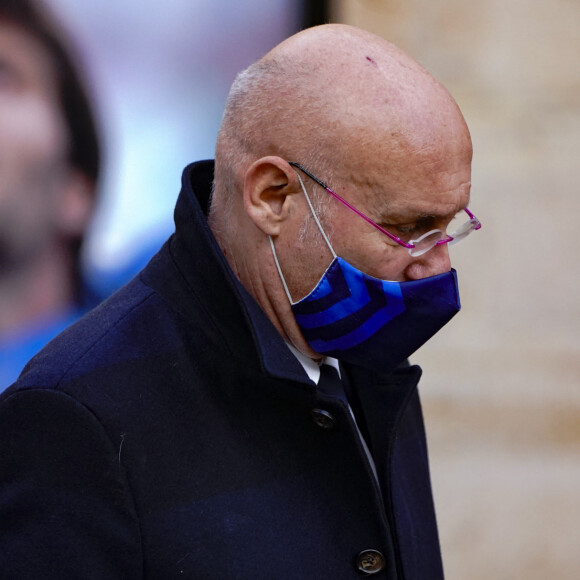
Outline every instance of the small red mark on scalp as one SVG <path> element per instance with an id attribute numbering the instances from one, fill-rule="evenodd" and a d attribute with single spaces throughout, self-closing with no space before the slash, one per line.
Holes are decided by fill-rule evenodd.
<path id="1" fill-rule="evenodd" d="M 367 60 L 372 64 L 375 66 L 377 66 L 377 65 L 376 61 L 369 56 L 366 56 L 366 60 Z"/>

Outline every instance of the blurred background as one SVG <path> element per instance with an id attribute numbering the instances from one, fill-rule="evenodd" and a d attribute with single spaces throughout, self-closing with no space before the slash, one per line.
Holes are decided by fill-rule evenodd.
<path id="1" fill-rule="evenodd" d="M 172 231 L 172 210 L 179 190 L 181 169 L 190 161 L 212 157 L 216 133 L 229 85 L 237 72 L 303 25 L 332 20 L 361 26 L 396 43 L 438 77 L 454 95 L 471 128 L 475 151 L 471 208 L 485 225 L 481 231 L 452 251 L 460 279 L 463 312 L 412 359 L 424 367 L 422 394 L 430 446 L 433 483 L 446 571 L 449 580 L 580 578 L 580 390 L 577 383 L 580 372 L 580 271 L 576 227 L 580 204 L 576 174 L 580 149 L 580 3 L 575 0 L 438 0 L 337 0 L 305 2 L 294 0 L 247 1 L 141 0 L 49 0 L 75 40 L 92 88 L 105 133 L 106 166 L 101 203 L 84 256 L 89 277 L 107 284 L 104 272 L 143 263 Z"/>

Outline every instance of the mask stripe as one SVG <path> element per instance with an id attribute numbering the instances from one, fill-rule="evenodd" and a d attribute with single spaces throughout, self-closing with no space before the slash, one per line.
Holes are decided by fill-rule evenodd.
<path id="1" fill-rule="evenodd" d="M 309 343 L 316 352 L 340 351 L 351 348 L 360 344 L 367 340 L 383 327 L 389 321 L 393 318 L 390 308 L 386 307 L 378 311 L 365 322 L 355 327 L 352 332 L 343 335 L 333 340 L 312 339 Z"/>
<path id="2" fill-rule="evenodd" d="M 307 333 L 309 340 L 330 340 L 350 334 L 360 326 L 366 324 L 368 320 L 375 316 L 377 312 L 381 312 L 383 325 L 395 318 L 405 310 L 405 305 L 399 301 L 388 301 L 380 287 L 372 286 L 370 290 L 372 298 L 369 302 L 356 311 L 340 318 L 332 319 L 328 319 L 327 323 L 319 326 L 307 328 L 299 322 L 303 331 Z"/>
<path id="3" fill-rule="evenodd" d="M 346 319 L 343 330 L 334 327 L 333 334 L 350 332 L 353 326 L 357 326 L 379 309 L 383 309 L 388 320 L 403 312 L 405 308 L 399 283 L 379 280 L 366 275 L 355 269 L 339 257 L 333 263 L 318 286 L 308 297 L 308 301 L 299 302 L 292 307 L 298 324 L 305 329 L 321 328 Z M 323 288 L 323 299 L 317 299 L 319 288 Z"/>

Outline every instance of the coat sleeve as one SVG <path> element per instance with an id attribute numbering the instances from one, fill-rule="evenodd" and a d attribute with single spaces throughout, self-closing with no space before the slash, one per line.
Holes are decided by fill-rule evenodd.
<path id="1" fill-rule="evenodd" d="M 4 578 L 89 579 L 142 578 L 142 559 L 139 529 L 132 499 L 124 472 L 119 460 L 120 454 L 96 417 L 85 407 L 64 393 L 39 389 L 16 391 L 3 398 L 0 407 L 0 569 Z"/>

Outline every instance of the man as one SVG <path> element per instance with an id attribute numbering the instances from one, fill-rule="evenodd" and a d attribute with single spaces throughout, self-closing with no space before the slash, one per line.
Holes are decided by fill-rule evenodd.
<path id="1" fill-rule="evenodd" d="M 89 102 L 72 62 L 49 18 L 28 0 L 0 0 L 0 380 L 0 391 L 14 381 L 25 363 L 49 339 L 63 329 L 87 308 L 87 297 L 81 284 L 79 252 L 95 200 L 95 187 L 99 171 L 99 147 L 96 130 Z"/>
<path id="2" fill-rule="evenodd" d="M 403 360 L 459 310 L 455 274 L 451 271 L 447 246 L 480 226 L 469 210 L 471 143 L 466 125 L 452 98 L 426 71 L 386 41 L 350 26 L 329 25 L 309 29 L 287 40 L 239 76 L 231 90 L 217 144 L 215 163 L 194 163 L 185 172 L 175 214 L 176 233 L 136 280 L 63 334 L 32 361 L 17 384 L 0 398 L 0 567 L 10 577 L 86 578 L 347 579 L 369 575 L 392 579 L 434 580 L 443 576 L 429 477 L 425 437 L 417 389 L 420 371 Z M 453 241 L 444 231 L 456 215 L 466 216 Z"/>

